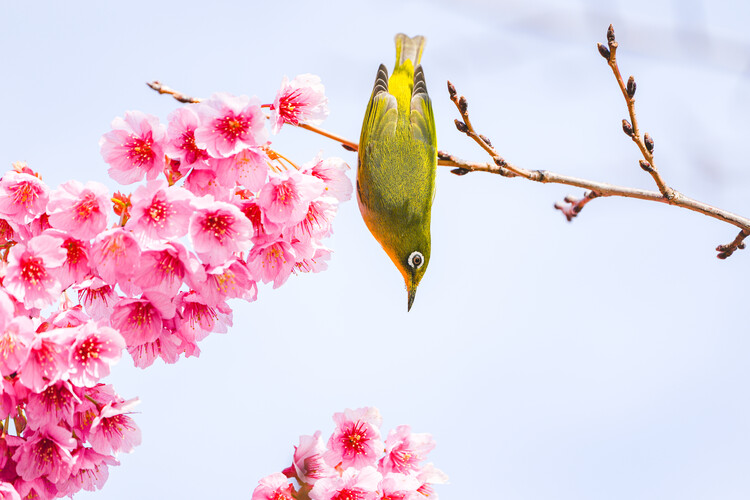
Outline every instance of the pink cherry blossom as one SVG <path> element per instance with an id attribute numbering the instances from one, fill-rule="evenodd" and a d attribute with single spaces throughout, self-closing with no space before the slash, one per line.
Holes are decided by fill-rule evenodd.
<path id="1" fill-rule="evenodd" d="M 263 209 L 266 216 L 270 221 L 282 224 L 292 225 L 301 221 L 307 214 L 310 202 L 321 194 L 325 187 L 323 181 L 311 175 L 307 175 L 294 171 L 271 175 L 268 183 L 264 186 L 259 195 L 259 204 Z"/>
<path id="2" fill-rule="evenodd" d="M 295 450 L 293 458 L 293 469 L 296 476 L 301 482 L 313 485 L 318 479 L 336 476 L 337 472 L 324 461 L 323 454 L 326 449 L 324 440 L 321 436 L 321 432 L 317 431 L 313 436 L 300 435 L 300 442 L 299 446 L 295 446 Z"/>
<path id="3" fill-rule="evenodd" d="M 82 489 L 88 491 L 94 491 L 102 488 L 108 477 L 108 465 L 119 465 L 119 462 L 111 456 L 98 453 L 91 448 L 78 447 L 72 454 L 75 460 L 70 476 L 67 480 L 57 484 L 59 491 L 64 495 L 71 496 Z"/>
<path id="4" fill-rule="evenodd" d="M 209 195 L 216 199 L 225 201 L 229 199 L 229 191 L 218 181 L 216 171 L 212 168 L 194 168 L 188 175 L 184 183 L 184 188 L 195 196 L 200 197 Z"/>
<path id="5" fill-rule="evenodd" d="M 422 433 L 412 433 L 409 425 L 401 425 L 396 428 L 391 430 L 385 441 L 385 447 L 386 455 L 381 459 L 379 468 L 382 473 L 393 472 L 401 473 L 418 472 L 420 468 L 419 463 L 425 459 L 427 454 L 435 447 L 435 442 L 430 434 Z"/>
<path id="6" fill-rule="evenodd" d="M 216 93 L 195 108 L 200 118 L 200 125 L 195 130 L 195 138 L 198 148 L 205 148 L 210 156 L 217 158 L 228 157 L 237 153 L 246 147 L 263 145 L 266 141 L 265 118 L 260 106 L 260 102 L 256 97 L 234 96 L 224 93 Z"/>
<path id="7" fill-rule="evenodd" d="M 49 222 L 52 227 L 65 231 L 70 237 L 80 240 L 90 240 L 106 228 L 109 199 L 108 190 L 104 185 L 94 182 L 88 182 L 85 186 L 76 180 L 71 180 L 60 186 L 58 190 L 52 192 L 47 209 L 49 216 Z"/>
<path id="8" fill-rule="evenodd" d="M 291 484 L 289 484 L 286 477 L 280 473 L 274 473 L 260 480 L 259 484 L 253 492 L 251 500 L 295 500 L 296 496 L 293 494 L 294 490 Z"/>
<path id="9" fill-rule="evenodd" d="M 122 286 L 127 286 L 133 272 L 138 267 L 141 251 L 137 241 L 131 233 L 120 227 L 116 227 L 99 234 L 93 242 L 89 257 L 92 266 L 103 280 L 109 284 L 118 283 Z"/>
<path id="10" fill-rule="evenodd" d="M 183 188 L 175 186 L 168 186 L 166 180 L 159 179 L 148 183 L 144 186 L 139 186 L 133 194 L 131 200 L 133 205 L 131 209 L 131 216 L 125 227 L 135 234 L 142 234 L 152 240 L 163 240 L 179 238 L 187 233 L 189 217 L 191 212 L 190 200 L 195 198 L 190 192 Z"/>
<path id="11" fill-rule="evenodd" d="M 393 473 L 388 473 L 379 484 L 378 489 L 379 495 L 378 500 L 419 500 L 421 497 L 420 493 L 417 491 L 420 486 L 420 482 L 416 477 L 403 474 Z"/>
<path id="12" fill-rule="evenodd" d="M 173 327 L 169 326 L 175 319 L 164 320 L 164 327 L 159 337 L 152 341 L 137 345 L 129 345 L 128 350 L 134 361 L 135 366 L 143 369 L 149 367 L 158 358 L 169 364 L 175 363 L 179 359 L 179 355 L 189 350 L 191 355 L 197 356 L 199 351 L 196 344 L 188 346 L 185 341 L 176 334 Z"/>
<path id="13" fill-rule="evenodd" d="M 21 500 L 20 494 L 18 492 L 13 486 L 12 484 L 2 481 L 0 481 L 0 500 Z"/>
<path id="14" fill-rule="evenodd" d="M 67 479 L 71 471 L 74 461 L 71 453 L 77 444 L 70 431 L 62 427 L 53 425 L 27 433 L 25 441 L 16 450 L 12 458 L 17 462 L 16 471 L 24 480 L 29 481 L 43 477 L 53 483 Z"/>
<path id="15" fill-rule="evenodd" d="M 78 287 L 78 294 L 79 300 L 91 317 L 95 319 L 100 319 L 109 318 L 112 312 L 114 305 L 118 299 L 118 295 L 114 292 L 113 287 L 106 284 L 101 278 L 95 277 L 81 283 Z"/>
<path id="16" fill-rule="evenodd" d="M 89 441 L 94 451 L 107 455 L 120 452 L 130 453 L 135 446 L 141 444 L 141 432 L 131 417 L 127 416 L 139 401 L 135 398 L 127 401 L 107 403 L 92 423 L 90 428 Z"/>
<path id="17" fill-rule="evenodd" d="M 270 235 L 276 235 L 281 232 L 282 226 L 269 221 L 259 204 L 257 198 L 249 198 L 239 202 L 239 208 L 252 224 L 253 228 L 253 239 L 254 243 L 265 243 Z"/>
<path id="18" fill-rule="evenodd" d="M 50 270 L 62 265 L 66 258 L 66 252 L 61 246 L 63 240 L 47 235 L 41 235 L 30 239 L 27 245 L 19 243 L 10 250 L 7 269 L 3 284 L 8 292 L 28 306 L 43 308 L 57 301 L 62 289 L 59 281 Z"/>
<path id="19" fill-rule="evenodd" d="M 332 252 L 330 249 L 313 244 L 312 246 L 313 250 L 313 255 L 297 261 L 296 266 L 297 269 L 302 272 L 311 272 L 315 273 L 323 271 L 327 269 L 327 262 L 330 258 Z"/>
<path id="20" fill-rule="evenodd" d="M 238 185 L 248 189 L 253 192 L 259 191 L 265 183 L 269 170 L 268 164 L 270 160 L 264 150 L 260 148 L 246 148 L 233 156 L 227 158 L 215 159 L 210 162 L 216 173 L 216 180 L 223 186 L 232 188 Z"/>
<path id="21" fill-rule="evenodd" d="M 57 328 L 52 330 L 36 333 L 29 347 L 29 352 L 24 362 L 20 367 L 20 380 L 23 385 L 36 392 L 40 392 L 64 377 L 68 370 L 68 348 L 72 340 L 73 329 L 67 328 Z"/>
<path id="22" fill-rule="evenodd" d="M 39 477 L 29 481 L 19 478 L 14 481 L 14 486 L 21 496 L 23 500 L 31 499 L 36 500 L 51 500 L 57 496 L 58 491 L 54 484 L 45 477 Z"/>
<path id="23" fill-rule="evenodd" d="M 74 408 L 80 401 L 73 391 L 70 382 L 59 381 L 40 392 L 33 392 L 29 395 L 26 409 L 29 428 L 36 429 L 48 426 L 55 426 L 63 422 L 72 426 L 73 422 Z"/>
<path id="24" fill-rule="evenodd" d="M 285 241 L 279 241 L 264 245 L 255 245 L 250 252 L 247 259 L 248 267 L 253 277 L 265 283 L 273 282 L 273 287 L 277 288 L 286 282 L 295 266 L 296 258 L 293 252 L 290 244 Z"/>
<path id="25" fill-rule="evenodd" d="M 323 195 L 335 198 L 340 202 L 346 201 L 350 199 L 353 191 L 352 183 L 346 175 L 346 171 L 350 168 L 341 158 L 333 157 L 322 159 L 320 157 L 309 164 L 303 165 L 302 172 L 309 174 L 322 180 L 325 185 Z"/>
<path id="26" fill-rule="evenodd" d="M 326 462 L 333 466 L 341 463 L 342 467 L 361 467 L 375 464 L 378 457 L 384 446 L 380 438 L 379 428 L 382 422 L 382 417 L 376 408 L 367 407 L 354 410 L 347 409 L 342 413 L 335 413 L 333 417 L 337 427 L 328 442 L 329 449 L 325 456 Z"/>
<path id="27" fill-rule="evenodd" d="M 448 482 L 448 476 L 442 471 L 436 468 L 432 463 L 427 463 L 421 470 L 416 477 L 420 481 L 421 485 L 418 489 L 422 496 L 427 498 L 430 500 L 438 500 L 438 496 L 432 487 L 433 484 L 444 484 Z"/>
<path id="28" fill-rule="evenodd" d="M 251 302 L 257 299 L 257 286 L 245 262 L 237 259 L 233 259 L 219 266 L 209 267 L 206 272 L 204 285 L 196 288 L 207 305 L 214 305 L 231 298 L 238 298 Z"/>
<path id="29" fill-rule="evenodd" d="M 134 275 L 134 283 L 144 290 L 153 290 L 168 296 L 175 296 L 183 282 L 194 283 L 203 283 L 205 279 L 205 272 L 203 267 L 196 257 L 189 253 L 184 245 L 174 241 L 167 244 L 153 244 L 150 249 L 142 252 L 140 266 Z"/>
<path id="30" fill-rule="evenodd" d="M 210 332 L 225 333 L 227 330 L 227 326 L 232 326 L 232 310 L 224 303 L 220 303 L 210 306 L 204 303 L 199 295 L 194 294 L 181 294 L 179 300 L 181 307 L 180 337 L 192 342 L 203 340 Z"/>
<path id="31" fill-rule="evenodd" d="M 66 256 L 65 260 L 61 266 L 50 270 L 51 272 L 60 282 L 63 291 L 74 284 L 84 281 L 92 272 L 89 263 L 90 242 L 79 240 L 69 236 L 66 232 L 55 229 L 48 229 L 42 234 L 58 238 L 62 241 L 61 246 L 66 251 Z"/>
<path id="32" fill-rule="evenodd" d="M 141 299 L 122 299 L 115 306 L 111 319 L 111 323 L 123 336 L 128 346 L 135 346 L 156 340 L 162 332 L 164 320 L 172 318 L 175 314 L 175 307 L 170 298 L 165 295 L 154 292 L 146 292 Z"/>
<path id="33" fill-rule="evenodd" d="M 328 477 L 317 480 L 309 494 L 311 500 L 375 500 L 378 498 L 377 491 L 377 487 L 382 479 L 382 475 L 372 466 L 366 466 L 362 468 L 350 467 L 344 470 L 341 476 Z"/>
<path id="34" fill-rule="evenodd" d="M 5 377 L 17 371 L 19 367 L 26 359 L 35 335 L 35 328 L 30 318 L 23 316 L 17 316 L 10 321 L 6 328 L 0 334 L 0 375 Z"/>
<path id="35" fill-rule="evenodd" d="M 25 173 L 20 173 L 13 171 L 8 171 L 0 180 L 0 215 L 10 221 L 20 224 L 27 224 L 33 220 L 45 211 L 49 198 L 49 188 L 38 177 Z"/>
<path id="36" fill-rule="evenodd" d="M 100 412 L 101 408 L 110 403 L 114 403 L 122 400 L 115 392 L 111 385 L 99 383 L 92 387 L 74 387 L 78 395 L 81 402 L 75 409 L 73 430 L 80 441 L 88 441 L 93 422 Z"/>
<path id="37" fill-rule="evenodd" d="M 173 158 L 179 159 L 183 166 L 191 166 L 197 163 L 204 165 L 209 156 L 207 152 L 196 145 L 195 131 L 199 124 L 199 118 L 194 105 L 190 105 L 179 108 L 169 115 L 169 124 L 167 130 L 168 138 L 168 142 L 165 147 L 167 155 Z"/>
<path id="38" fill-rule="evenodd" d="M 140 181 L 145 177 L 149 180 L 155 179 L 162 171 L 165 165 L 164 149 L 166 138 L 166 128 L 160 124 L 157 117 L 137 111 L 125 112 L 125 118 L 118 117 L 114 119 L 111 125 L 113 130 L 105 134 L 100 140 L 101 153 L 105 161 L 110 165 L 109 174 L 113 179 L 122 184 L 130 184 Z"/>
<path id="39" fill-rule="evenodd" d="M 236 206 L 225 202 L 215 201 L 210 197 L 204 197 L 194 201 L 195 210 L 191 217 L 189 230 L 194 250 L 202 260 L 210 265 L 218 265 L 230 258 L 235 252 L 243 252 L 249 249 L 252 245 L 251 239 L 252 227 L 249 221 Z"/>
<path id="40" fill-rule="evenodd" d="M 77 329 L 75 339 L 69 351 L 70 355 L 70 379 L 75 385 L 92 387 L 102 378 L 108 375 L 110 371 L 110 366 L 114 364 L 120 359 L 122 351 L 126 346 L 124 338 L 119 332 L 107 326 L 90 321 Z"/>
<path id="41" fill-rule="evenodd" d="M 292 227 L 291 233 L 293 237 L 298 239 L 323 238 L 329 236 L 332 232 L 332 222 L 336 212 L 336 205 L 327 202 L 325 198 L 319 198 L 310 202 L 307 213 L 302 220 Z"/>
<path id="42" fill-rule="evenodd" d="M 318 76 L 310 74 L 297 75 L 290 83 L 286 76 L 282 79 L 282 84 L 273 103 L 270 107 L 273 124 L 273 133 L 277 134 L 284 123 L 288 123 L 296 126 L 301 123 L 316 125 L 322 122 L 328 115 L 327 98 L 324 93 L 324 88 Z"/>

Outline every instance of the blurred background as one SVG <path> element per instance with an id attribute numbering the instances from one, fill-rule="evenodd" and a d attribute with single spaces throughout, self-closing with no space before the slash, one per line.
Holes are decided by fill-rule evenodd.
<path id="1" fill-rule="evenodd" d="M 438 445 L 429 458 L 450 476 L 450 484 L 436 488 L 442 499 L 750 499 L 750 334 L 748 330 L 750 251 L 741 251 L 722 262 L 713 249 L 738 234 L 734 227 L 686 210 L 629 199 L 594 199 L 571 224 L 552 205 L 583 190 L 477 173 L 457 178 L 444 167 L 437 174 L 431 265 L 408 315 L 402 278 L 363 225 L 355 200 L 341 205 L 330 246 L 335 251 L 326 273 L 294 277 L 277 291 L 262 285 L 257 303 L 235 303 L 234 328 L 204 340 L 200 357 L 139 370 L 124 358 L 109 379 L 124 398 L 138 396 L 143 443 L 112 470 L 104 491 L 77 498 L 249 498 L 259 478 L 288 466 L 299 435 L 333 431 L 332 413 L 348 408 L 377 405 L 384 417 L 383 433 L 401 423 L 434 435 Z M 26 160 L 52 187 L 72 178 L 105 182 L 113 191 L 97 142 L 114 117 L 136 108 L 164 119 L 179 104 L 146 88 L 144 82 L 156 79 L 196 97 L 222 90 L 271 102 L 284 74 L 318 73 L 326 86 L 331 114 L 323 127 L 356 141 L 378 64 L 393 65 L 395 33 L 422 34 L 428 39 L 422 62 L 435 109 L 439 147 L 467 160 L 486 161 L 484 154 L 452 126 L 456 113 L 444 87 L 449 78 L 469 100 L 473 123 L 508 160 L 528 169 L 546 169 L 590 179 L 653 190 L 653 180 L 638 167 L 639 151 L 620 130 L 628 111 L 609 69 L 595 48 L 611 22 L 615 25 L 622 73 L 636 76 L 639 124 L 654 137 L 656 162 L 669 185 L 690 196 L 750 217 L 750 102 L 750 3 L 741 1 L 417 1 L 157 2 L 134 0 L 126 2 L 1 2 L 0 7 L 0 163 Z M 275 139 L 275 148 L 301 163 L 317 155 L 342 156 L 355 169 L 356 155 L 303 130 L 286 128 Z"/>

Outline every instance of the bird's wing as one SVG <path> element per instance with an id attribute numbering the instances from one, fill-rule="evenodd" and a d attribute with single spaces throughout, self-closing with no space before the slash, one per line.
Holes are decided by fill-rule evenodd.
<path id="1" fill-rule="evenodd" d="M 381 64 L 378 71 L 371 98 L 366 112 L 360 140 L 361 147 L 365 147 L 374 140 L 376 141 L 384 136 L 392 136 L 395 132 L 398 119 L 398 110 L 396 98 L 388 92 L 388 72 L 386 67 Z"/>
<path id="2" fill-rule="evenodd" d="M 424 75 L 421 65 L 419 65 L 415 68 L 414 79 L 414 83 L 412 92 L 410 117 L 412 134 L 415 140 L 422 141 L 436 149 L 436 132 L 431 101 L 427 93 Z"/>

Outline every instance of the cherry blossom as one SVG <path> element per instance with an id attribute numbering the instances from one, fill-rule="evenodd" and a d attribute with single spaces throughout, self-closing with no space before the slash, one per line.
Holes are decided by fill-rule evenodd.
<path id="1" fill-rule="evenodd" d="M 245 147 L 262 145 L 266 142 L 265 119 L 260 106 L 260 102 L 257 97 L 235 96 L 224 93 L 217 93 L 194 108 L 197 112 L 200 119 L 200 125 L 194 130 L 196 145 L 200 148 L 206 149 L 209 155 L 216 158 L 226 158 L 239 152 Z"/>
<path id="2" fill-rule="evenodd" d="M 140 181 L 145 177 L 149 180 L 155 179 L 162 171 L 165 165 L 164 150 L 166 138 L 166 129 L 155 116 L 146 114 L 139 111 L 125 112 L 124 118 L 118 117 L 112 121 L 112 130 L 104 135 L 100 141 L 101 155 L 110 166 L 108 173 L 113 179 L 122 184 L 130 184 Z"/>
<path id="3" fill-rule="evenodd" d="M 285 75 L 273 104 L 270 106 L 273 125 L 273 133 L 277 134 L 285 122 L 296 126 L 301 123 L 316 125 L 320 123 L 327 117 L 329 112 L 327 106 L 328 100 L 324 93 L 324 88 L 319 77 L 311 74 L 297 75 L 291 82 Z"/>

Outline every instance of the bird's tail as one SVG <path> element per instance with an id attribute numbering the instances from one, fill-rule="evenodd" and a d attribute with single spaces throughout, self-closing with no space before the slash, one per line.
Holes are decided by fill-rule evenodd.
<path id="1" fill-rule="evenodd" d="M 404 64 L 406 60 L 411 60 L 413 67 L 416 67 L 420 62 L 426 39 L 422 36 L 416 36 L 412 38 L 402 33 L 400 33 L 395 36 L 396 51 L 396 68 Z"/>

